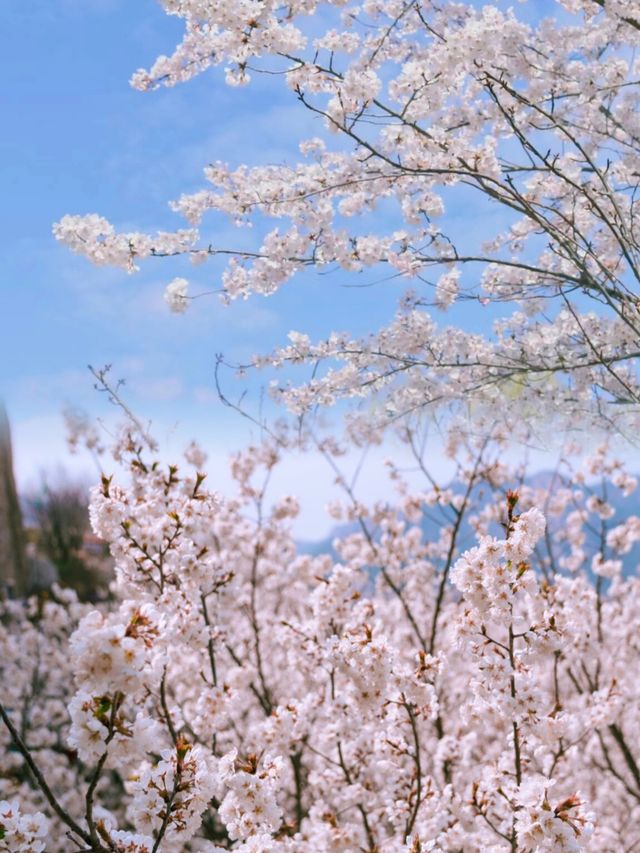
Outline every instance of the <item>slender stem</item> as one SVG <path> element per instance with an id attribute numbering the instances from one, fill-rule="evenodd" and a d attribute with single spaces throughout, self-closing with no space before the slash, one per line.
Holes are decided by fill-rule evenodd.
<path id="1" fill-rule="evenodd" d="M 180 784 L 180 775 L 178 767 L 176 767 L 176 772 L 171 792 L 165 805 L 165 812 L 161 826 L 152 849 L 152 853 L 157 853 L 168 826 L 173 806 Z"/>
<path id="2" fill-rule="evenodd" d="M 93 845 L 93 841 L 90 835 L 76 823 L 74 819 L 60 805 L 34 761 L 29 750 L 8 715 L 2 703 L 0 701 L 0 717 L 7 728 L 16 746 L 23 757 L 38 785 L 54 812 L 60 819 L 67 826 L 87 844 Z M 101 851 L 105 848 L 92 846 L 92 850 Z"/>
<path id="3" fill-rule="evenodd" d="M 93 817 L 93 808 L 95 791 L 106 762 L 108 754 L 108 746 L 113 739 L 116 733 L 115 722 L 116 724 L 116 716 L 123 699 L 123 693 L 116 692 L 113 698 L 108 727 L 108 733 L 104 744 L 105 750 L 99 759 L 92 775 L 90 781 L 85 797 L 85 815 L 91 838 L 91 842 L 96 850 L 101 847 Z M 113 845 L 109 842 L 109 849 L 114 849 Z"/>
<path id="4" fill-rule="evenodd" d="M 421 760 L 420 741 L 414 712 L 409 702 L 405 699 L 403 704 L 410 720 L 414 745 L 414 750 L 413 759 L 415 763 L 416 771 L 416 797 L 414 807 L 405 827 L 405 838 L 410 836 L 416 821 L 421 803 L 422 795 L 422 775 Z"/>
<path id="5" fill-rule="evenodd" d="M 512 726 L 514 741 L 514 761 L 516 780 L 519 787 L 522 782 L 521 748 L 519 727 L 515 718 L 512 722 Z M 515 642 L 512 623 L 509 623 L 509 659 L 511 667 L 510 686 L 510 694 L 512 699 L 516 700 L 515 667 L 515 663 L 514 646 Z"/>
<path id="6" fill-rule="evenodd" d="M 174 746 L 177 744 L 177 735 L 168 706 L 166 696 L 166 667 L 160 683 L 160 697 L 163 714 Z"/>

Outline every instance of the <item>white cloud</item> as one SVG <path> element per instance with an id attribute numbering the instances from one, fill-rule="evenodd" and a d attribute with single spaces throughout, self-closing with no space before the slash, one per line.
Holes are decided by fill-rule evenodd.
<path id="1" fill-rule="evenodd" d="M 184 387 L 182 382 L 179 378 L 173 377 L 162 377 L 160 378 L 145 378 L 135 379 L 127 383 L 132 392 L 143 399 L 160 402 L 174 401 L 184 394 Z"/>

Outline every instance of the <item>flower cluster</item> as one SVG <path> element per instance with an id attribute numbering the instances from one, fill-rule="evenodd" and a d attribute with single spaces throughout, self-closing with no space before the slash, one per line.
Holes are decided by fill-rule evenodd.
<path id="1" fill-rule="evenodd" d="M 43 853 L 45 849 L 45 841 L 48 831 L 48 822 L 42 813 L 28 814 L 21 813 L 18 803 L 14 802 L 0 801 L 0 850 L 7 851 L 11 853 Z"/>
<path id="2" fill-rule="evenodd" d="M 116 600 L 96 610 L 57 590 L 55 600 L 4 603 L 0 630 L 3 708 L 16 734 L 4 728 L 0 768 L 0 795 L 11 804 L 12 828 L 41 825 L 17 815 L 45 812 L 52 823 L 46 853 L 67 853 L 69 835 L 92 849 L 134 853 L 238 850 L 294 853 L 363 850 L 597 851 L 622 849 L 639 808 L 635 735 L 638 729 L 637 629 L 640 595 L 633 542 L 619 532 L 639 523 L 632 510 L 634 480 L 604 447 L 585 458 L 566 456 L 550 480 L 528 478 L 504 464 L 504 434 L 482 442 L 457 431 L 447 447 L 458 470 L 451 483 L 438 482 L 421 458 L 425 481 L 419 490 L 390 465 L 397 501 L 366 505 L 349 490 L 331 512 L 348 525 L 326 553 L 304 554 L 292 538 L 291 522 L 299 508 L 292 498 L 269 503 L 266 488 L 283 448 L 272 441 L 250 448 L 230 461 L 238 491 L 224 499 L 207 491 L 202 476 L 152 462 L 136 439 L 115 448 L 116 459 L 129 462 L 129 479 L 121 485 L 109 477 L 94 491 L 92 517 L 117 559 Z M 27 755 L 39 767 L 60 810 L 54 813 L 26 768 Z M 323 447 L 337 465 L 341 447 L 328 441 Z M 203 453 L 191 445 L 187 458 L 203 464 Z M 26 848 L 13 849 L 44 849 L 36 835 Z"/>
<path id="3" fill-rule="evenodd" d="M 265 758 L 261 763 L 255 755 L 249 755 L 245 761 L 239 761 L 235 750 L 220 760 L 219 772 L 221 781 L 228 790 L 220 806 L 220 818 L 225 824 L 231 839 L 245 840 L 249 837 L 264 833 L 268 836 L 280 828 L 282 817 L 282 810 L 277 801 L 277 796 L 283 760 L 280 756 L 276 759 Z"/>
<path id="4" fill-rule="evenodd" d="M 174 747 L 162 752 L 161 759 L 157 764 L 143 767 L 130 784 L 132 799 L 129 809 L 129 816 L 136 828 L 148 833 L 148 837 L 155 838 L 158 833 L 176 846 L 188 841 L 198 830 L 202 817 L 216 788 L 217 782 L 211 759 L 201 747 L 194 747 L 182 738 L 178 738 Z"/>

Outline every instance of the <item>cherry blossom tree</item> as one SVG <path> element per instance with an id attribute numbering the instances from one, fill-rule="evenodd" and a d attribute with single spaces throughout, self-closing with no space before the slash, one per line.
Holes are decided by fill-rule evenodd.
<path id="1" fill-rule="evenodd" d="M 174 84 L 221 63 L 232 86 L 263 70 L 285 81 L 302 106 L 324 117 L 326 137 L 301 142 L 301 161 L 293 166 L 208 167 L 208 187 L 174 203 L 193 228 L 164 234 L 119 233 L 101 216 L 65 217 L 56 227 L 57 237 L 95 262 L 133 269 L 144 258 L 183 255 L 197 262 L 225 253 L 224 298 L 271 293 L 306 267 L 338 266 L 346 273 L 384 265 L 414 285 L 388 327 L 362 341 L 341 333 L 315 344 L 299 331 L 289 345 L 254 363 L 325 363 L 325 372 L 278 392 L 295 413 L 345 397 L 371 396 L 378 403 L 351 421 L 351 439 L 377 441 L 388 422 L 398 424 L 421 479 L 417 486 L 391 460 L 387 501 L 361 501 L 340 469 L 345 446 L 333 436 L 315 439 L 343 492 L 329 513 L 347 526 L 326 554 L 303 554 L 291 531 L 300 506 L 291 495 L 272 502 L 267 486 L 283 454 L 300 439 L 283 428 L 231 459 L 235 492 L 223 496 L 207 487 L 205 456 L 194 442 L 179 465 L 161 465 L 153 439 L 129 410 L 108 459 L 93 425 L 74 418 L 72 441 L 99 456 L 103 475 L 90 500 L 93 531 L 108 543 L 115 562 L 114 603 L 92 608 L 62 589 L 29 601 L 2 601 L 0 609 L 0 851 L 115 853 L 426 853 L 631 852 L 640 844 L 638 644 L 640 589 L 636 568 L 640 521 L 630 502 L 638 483 L 606 443 L 589 455 L 568 447 L 554 473 L 539 484 L 505 463 L 507 438 L 536 417 L 625 428 L 637 417 L 637 179 L 640 172 L 635 47 L 640 37 L 640 12 L 627 0 L 562 0 L 554 18 L 532 24 L 491 4 L 384 1 L 163 0 L 166 11 L 186 19 L 186 36 L 174 54 L 132 78 L 140 89 Z M 459 408 L 473 406 L 473 422 L 454 421 L 444 450 L 457 469 L 450 483 L 433 475 L 415 414 L 435 405 Z M 252 252 L 212 244 L 196 227 L 205 213 L 218 211 L 240 224 L 284 219 Z M 445 209 L 459 202 L 504 212 L 506 227 L 478 247 L 472 233 L 452 234 Z M 465 300 L 500 315 L 490 336 L 437 326 L 431 310 L 456 312 Z M 190 282 L 181 276 L 168 284 L 165 297 L 176 312 L 190 308 Z M 96 378 L 118 403 L 118 392 L 99 371 Z"/>
<path id="2" fill-rule="evenodd" d="M 173 54 L 134 74 L 132 84 L 141 91 L 182 82 L 221 64 L 230 85 L 243 85 L 263 71 L 286 84 L 300 105 L 323 119 L 324 135 L 300 141 L 300 162 L 256 167 L 215 163 L 205 170 L 206 186 L 171 203 L 191 227 L 166 234 L 120 233 L 100 215 L 66 216 L 54 227 L 57 238 L 94 262 L 133 270 L 144 258 L 183 255 L 197 264 L 217 255 L 229 256 L 221 281 L 224 300 L 274 292 L 304 268 L 336 268 L 344 274 L 378 267 L 412 283 L 390 325 L 362 340 L 338 331 L 315 344 L 301 331 L 291 335 L 291 343 L 256 364 L 325 363 L 327 368 L 304 383 L 282 383 L 277 393 L 295 413 L 342 398 L 377 397 L 376 427 L 433 404 L 473 405 L 476 414 L 518 395 L 520 413 L 585 423 L 591 417 L 634 430 L 639 394 L 637 371 L 639 316 L 637 292 L 640 264 L 637 210 L 639 163 L 638 61 L 634 50 L 640 41 L 640 7 L 629 0 L 557 0 L 546 5 L 552 14 L 530 22 L 495 5 L 425 0 L 308 0 L 212 3 L 195 0 L 162 0 L 167 12 L 185 20 L 185 37 Z M 212 213 L 227 215 L 237 226 L 264 223 L 266 235 L 251 252 L 215 243 L 203 221 Z M 489 334 L 438 324 L 433 315 L 468 301 L 484 307 Z M 464 207 L 500 223 L 494 234 L 477 235 L 484 229 L 458 228 L 447 211 Z M 170 282 L 165 295 L 173 310 L 184 311 L 190 303 L 187 277 Z M 371 430 L 371 410 L 359 425 Z"/>
<path id="3" fill-rule="evenodd" d="M 127 485 L 105 475 L 92 497 L 93 529 L 110 543 L 117 566 L 117 606 L 95 610 L 58 591 L 52 600 L 6 603 L 1 624 L 3 749 L 0 767 L 0 849 L 12 851 L 262 851 L 607 851 L 632 850 L 637 843 L 640 775 L 636 746 L 638 720 L 637 633 L 640 586 L 636 574 L 625 578 L 622 561 L 640 539 L 640 519 L 623 506 L 638 484 L 604 448 L 578 466 L 567 456 L 549 482 L 533 487 L 501 462 L 504 438 L 452 440 L 448 451 L 458 459 L 454 483 L 438 483 L 423 459 L 424 488 L 410 489 L 397 469 L 388 470 L 395 500 L 366 506 L 345 489 L 344 501 L 332 507 L 333 516 L 356 525 L 334 545 L 335 554 L 299 554 L 290 526 L 299 508 L 291 497 L 267 506 L 266 485 L 283 451 L 273 440 L 248 449 L 231 460 L 237 493 L 224 498 L 205 488 L 202 451 L 191 445 L 185 466 L 164 468 L 129 424 L 114 451 L 129 472 Z M 327 440 L 323 451 L 339 460 L 339 448 Z M 425 522 L 435 525 L 435 535 L 425 538 Z"/>

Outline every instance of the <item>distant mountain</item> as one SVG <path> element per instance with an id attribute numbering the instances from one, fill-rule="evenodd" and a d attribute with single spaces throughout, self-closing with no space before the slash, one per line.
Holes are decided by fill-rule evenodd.
<path id="1" fill-rule="evenodd" d="M 342 539 L 361 530 L 357 521 L 335 526 L 327 536 L 317 541 L 298 541 L 298 547 L 301 553 L 312 555 L 329 554 L 337 561 L 338 557 L 333 544 L 336 539 Z M 615 515 L 608 521 L 609 528 L 621 523 L 631 515 L 640 515 L 640 488 L 627 498 L 616 487 L 610 487 L 607 496 L 607 500 L 615 510 Z M 547 489 L 552 485 L 555 476 L 553 471 L 542 471 L 525 478 L 524 485 L 538 489 Z M 627 555 L 622 556 L 624 577 L 635 573 L 640 569 L 640 545 L 636 545 Z M 596 529 L 586 528 L 585 550 L 590 558 L 598 551 L 600 546 L 598 526 L 600 520 L 593 514 L 592 520 L 597 522 Z M 458 539 L 459 551 L 463 551 L 475 544 L 475 533 L 466 521 L 464 521 Z M 439 526 L 435 519 L 424 517 L 421 526 L 425 541 L 433 540 L 438 534 Z M 480 485 L 472 496 L 475 507 L 480 508 L 486 505 L 488 498 L 484 498 L 480 492 L 487 490 Z M 550 521 L 552 531 L 561 528 L 565 521 L 566 515 Z M 454 483 L 451 487 L 457 493 L 461 488 Z M 598 493 L 598 486 L 594 483 L 589 485 Z M 499 535 L 503 532 L 496 526 L 495 535 Z M 558 556 L 562 555 L 563 549 L 559 544 Z"/>

